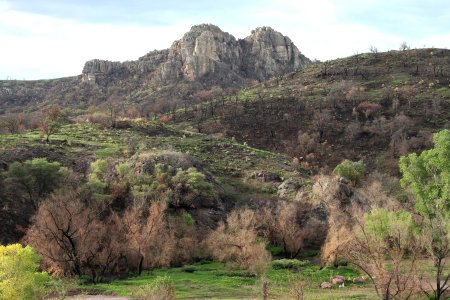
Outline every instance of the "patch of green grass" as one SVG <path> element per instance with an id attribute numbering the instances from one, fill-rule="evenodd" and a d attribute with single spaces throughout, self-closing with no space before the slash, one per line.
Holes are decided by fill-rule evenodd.
<path id="1" fill-rule="evenodd" d="M 91 287 L 104 292 L 125 296 L 129 295 L 137 288 L 152 282 L 157 278 L 163 276 L 168 276 L 175 289 L 177 299 L 202 299 L 206 298 L 219 299 L 242 299 L 259 298 L 260 292 L 261 280 L 255 277 L 248 277 L 243 270 L 234 270 L 227 268 L 224 264 L 216 262 L 198 263 L 192 265 L 176 268 L 163 268 L 154 270 L 148 274 L 123 280 L 117 280 L 107 284 L 99 284 Z M 350 267 L 346 267 L 337 269 L 331 268 L 320 269 L 316 264 L 302 263 L 299 269 L 271 269 L 267 272 L 265 280 L 269 281 L 269 290 L 271 298 L 278 299 L 286 299 L 294 282 L 300 281 L 305 283 L 306 293 L 313 299 L 338 299 L 345 295 L 351 297 L 346 299 L 373 299 L 373 292 L 370 284 L 354 284 L 350 283 L 346 289 L 340 289 L 333 287 L 332 291 L 325 291 L 319 288 L 321 282 L 329 280 L 330 277 L 338 274 L 346 277 L 355 277 L 360 274 Z"/>
<path id="2" fill-rule="evenodd" d="M 277 260 L 273 260 L 272 263 L 272 268 L 275 270 L 286 269 L 295 270 L 299 270 L 303 267 L 307 266 L 311 263 L 308 261 L 303 261 L 296 259 L 281 259 Z"/>
<path id="3" fill-rule="evenodd" d="M 165 268 L 155 270 L 148 274 L 138 277 L 114 281 L 109 284 L 102 284 L 95 286 L 106 291 L 113 292 L 119 295 L 129 295 L 134 288 L 152 282 L 159 276 L 168 276 L 171 280 L 176 292 L 177 299 L 212 297 L 223 298 L 239 296 L 250 297 L 253 293 L 253 289 L 257 280 L 255 277 L 246 277 L 243 271 L 238 271 L 228 270 L 223 264 L 214 262 L 205 264 L 197 264 L 190 266 L 193 272 L 186 272 L 186 267 L 165 269 Z"/>
<path id="4" fill-rule="evenodd" d="M 408 74 L 404 73 L 395 73 L 397 74 L 392 74 L 391 83 L 392 86 L 400 86 L 408 83 L 411 78 L 412 77 Z"/>
<path id="5" fill-rule="evenodd" d="M 101 158 L 116 157 L 120 155 L 123 151 L 123 150 L 116 145 L 110 145 L 109 147 L 103 148 L 95 151 L 95 154 L 97 158 Z"/>
<path id="6" fill-rule="evenodd" d="M 450 87 L 442 87 L 440 88 L 435 91 L 439 98 L 440 97 L 450 99 Z"/>

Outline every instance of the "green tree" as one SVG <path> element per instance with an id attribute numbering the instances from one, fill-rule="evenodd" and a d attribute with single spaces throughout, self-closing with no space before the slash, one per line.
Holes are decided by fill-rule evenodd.
<path id="1" fill-rule="evenodd" d="M 40 258 L 30 246 L 23 247 L 19 244 L 14 244 L 6 246 L 0 245 L 0 300 L 16 300 L 37 299 L 44 291 L 44 285 L 49 279 L 48 275 L 45 273 L 38 272 L 39 266 L 38 262 Z"/>
<path id="2" fill-rule="evenodd" d="M 26 197 L 34 208 L 37 208 L 39 200 L 40 200 L 45 196 L 50 193 L 61 184 L 67 172 L 67 169 L 62 167 L 59 162 L 48 162 L 46 158 L 36 158 L 22 162 L 15 162 L 10 165 L 8 170 L 5 173 L 5 183 L 10 184 L 12 188 L 17 188 L 21 192 L 25 193 Z"/>
<path id="3" fill-rule="evenodd" d="M 415 197 L 416 201 L 415 205 L 416 211 L 423 217 L 423 240 L 426 248 L 429 254 L 433 259 L 436 270 L 436 286 L 433 290 L 433 297 L 436 299 L 442 299 L 444 294 L 450 286 L 450 273 L 447 268 L 449 264 L 450 252 L 450 130 L 444 130 L 435 134 L 433 138 L 434 148 L 424 151 L 419 155 L 413 153 L 400 158 L 400 169 L 403 175 L 401 181 L 402 187 L 408 187 L 411 192 Z"/>
<path id="4" fill-rule="evenodd" d="M 336 166 L 333 172 L 338 175 L 350 181 L 354 184 L 355 184 L 363 177 L 365 173 L 366 167 L 363 161 L 360 161 L 354 162 L 346 159 L 342 162 Z"/>
<path id="5" fill-rule="evenodd" d="M 200 203 L 206 204 L 215 202 L 218 196 L 216 191 L 215 191 L 213 183 L 207 180 L 206 176 L 193 167 L 186 170 L 177 169 L 175 175 L 171 179 L 170 185 L 173 191 L 173 196 L 171 200 L 171 204 L 177 206 L 183 206 L 194 207 Z"/>

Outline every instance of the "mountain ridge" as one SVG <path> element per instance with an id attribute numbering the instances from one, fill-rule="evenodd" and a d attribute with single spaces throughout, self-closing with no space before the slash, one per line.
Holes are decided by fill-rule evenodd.
<path id="1" fill-rule="evenodd" d="M 300 69 L 312 62 L 303 55 L 289 38 L 269 27 L 259 27 L 252 31 L 251 35 L 243 39 L 237 39 L 232 35 L 221 30 L 218 26 L 210 24 L 201 24 L 194 26 L 180 39 L 173 42 L 170 48 L 152 51 L 134 61 L 117 62 L 98 59 L 94 59 L 86 62 L 82 72 L 82 81 L 94 83 L 104 83 L 106 77 L 124 78 L 128 76 L 136 76 L 145 80 L 158 83 L 199 80 L 210 86 L 214 85 L 243 86 L 248 79 L 262 81 L 274 76 Z"/>

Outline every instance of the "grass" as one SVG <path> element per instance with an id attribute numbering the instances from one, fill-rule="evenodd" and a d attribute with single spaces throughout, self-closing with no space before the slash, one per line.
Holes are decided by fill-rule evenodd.
<path id="1" fill-rule="evenodd" d="M 353 278 L 361 275 L 357 270 L 350 266 L 335 268 L 331 267 L 321 269 L 318 265 L 304 261 L 294 262 L 290 260 L 280 265 L 283 260 L 274 262 L 275 267 L 270 267 L 265 276 L 261 278 L 246 275 L 245 271 L 232 269 L 220 262 L 202 262 L 175 268 L 161 268 L 148 272 L 144 272 L 142 276 L 129 278 L 96 285 L 82 285 L 74 286 L 72 281 L 70 288 L 82 291 L 86 294 L 104 294 L 124 296 L 128 296 L 137 289 L 151 283 L 159 277 L 168 276 L 174 288 L 177 299 L 261 299 L 261 288 L 263 280 L 268 282 L 270 299 L 293 299 L 292 288 L 300 283 L 304 286 L 305 299 L 323 300 L 354 299 L 362 299 L 371 300 L 378 299 L 373 286 L 370 282 L 354 284 L 346 281 L 344 289 L 334 286 L 330 289 L 321 289 L 320 284 L 325 281 L 329 281 L 331 276 L 341 275 L 347 278 Z M 419 261 L 419 269 L 428 277 L 432 275 L 431 263 L 427 260 Z M 294 264 L 296 268 L 284 268 L 279 266 Z"/>
<path id="2" fill-rule="evenodd" d="M 154 270 L 149 274 L 145 274 L 139 277 L 134 277 L 122 280 L 117 280 L 107 284 L 100 284 L 93 286 L 87 286 L 88 290 L 93 288 L 96 293 L 100 292 L 125 296 L 131 295 L 132 291 L 153 281 L 160 276 L 169 276 L 175 289 L 177 299 L 249 299 L 260 298 L 261 279 L 247 276 L 244 271 L 229 269 L 226 265 L 216 262 L 206 262 L 175 268 L 163 268 Z M 269 283 L 269 291 L 271 299 L 289 299 L 290 290 L 294 282 L 305 282 L 307 299 L 375 299 L 373 289 L 370 284 L 349 284 L 344 288 L 334 287 L 330 290 L 324 290 L 319 287 L 321 282 L 329 280 L 330 276 L 339 274 L 346 277 L 355 277 L 360 274 L 350 267 L 320 269 L 316 264 L 305 264 L 297 271 L 270 268 L 266 275 L 266 279 Z"/>

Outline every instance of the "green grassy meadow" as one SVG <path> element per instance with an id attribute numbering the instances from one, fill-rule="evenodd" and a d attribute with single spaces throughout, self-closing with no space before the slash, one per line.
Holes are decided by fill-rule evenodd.
<path id="1" fill-rule="evenodd" d="M 280 269 L 270 268 L 263 279 L 252 276 L 246 275 L 244 271 L 231 269 L 222 263 L 216 262 L 205 262 L 181 267 L 156 269 L 150 272 L 144 272 L 140 277 L 131 277 L 127 279 L 115 280 L 110 283 L 91 285 L 80 285 L 86 293 L 95 293 L 112 294 L 122 296 L 129 296 L 136 289 L 152 282 L 159 276 L 168 276 L 175 289 L 177 299 L 256 299 L 261 298 L 261 286 L 263 280 L 269 282 L 269 298 L 274 299 L 293 299 L 292 288 L 300 284 L 304 285 L 306 299 L 376 299 L 371 283 L 361 283 L 357 284 L 347 283 L 344 288 L 320 289 L 320 282 L 328 281 L 331 276 L 340 275 L 349 278 L 359 276 L 359 272 L 350 267 L 332 268 L 325 268 L 321 270 L 319 266 L 312 264 L 306 264 L 298 270 Z"/>

